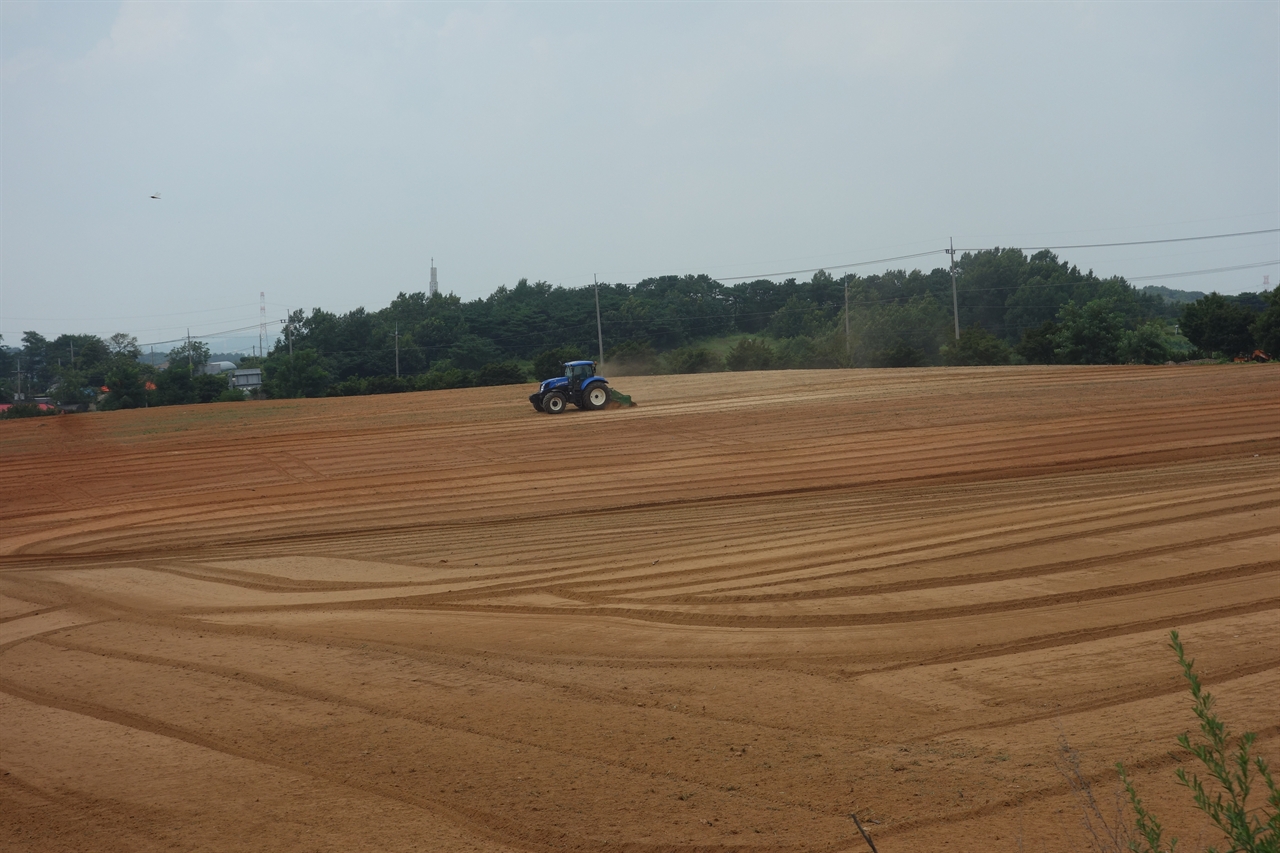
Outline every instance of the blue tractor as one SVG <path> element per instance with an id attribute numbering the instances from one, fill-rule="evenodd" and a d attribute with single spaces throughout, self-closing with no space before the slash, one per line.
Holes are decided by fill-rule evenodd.
<path id="1" fill-rule="evenodd" d="M 584 360 L 565 362 L 565 375 L 542 381 L 537 391 L 528 398 L 536 410 L 552 414 L 562 413 L 570 402 L 584 410 L 599 410 L 605 408 L 611 398 L 611 392 L 606 379 L 595 375 L 595 362 Z"/>

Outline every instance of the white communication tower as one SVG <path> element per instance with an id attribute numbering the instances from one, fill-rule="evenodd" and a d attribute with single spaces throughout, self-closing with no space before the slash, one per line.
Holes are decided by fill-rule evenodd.
<path id="1" fill-rule="evenodd" d="M 429 296 L 432 297 L 437 296 L 438 290 L 437 269 L 434 265 L 434 257 L 431 260 L 429 288 Z"/>

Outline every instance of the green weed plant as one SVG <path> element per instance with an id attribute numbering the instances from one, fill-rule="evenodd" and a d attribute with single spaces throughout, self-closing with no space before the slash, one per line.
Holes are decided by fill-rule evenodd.
<path id="1" fill-rule="evenodd" d="M 1206 853 L 1280 853 L 1280 794 L 1266 760 L 1251 753 L 1257 736 L 1249 731 L 1235 739 L 1213 710 L 1214 697 L 1204 689 L 1194 669 L 1194 660 L 1188 659 L 1177 631 L 1172 631 L 1170 647 L 1176 654 L 1193 699 L 1193 710 L 1200 723 L 1200 736 L 1193 742 L 1189 732 L 1179 736 L 1178 743 L 1192 754 L 1208 772 L 1204 781 L 1195 773 L 1178 767 L 1176 774 L 1180 783 L 1191 791 L 1195 804 L 1225 836 L 1226 847 L 1206 847 Z M 1172 836 L 1166 844 L 1162 825 L 1144 804 L 1121 762 L 1116 765 L 1134 816 L 1134 827 L 1137 837 L 1128 839 L 1127 846 L 1132 853 L 1174 853 L 1178 839 Z M 1251 809 L 1248 801 L 1259 779 L 1267 791 L 1266 805 Z"/>

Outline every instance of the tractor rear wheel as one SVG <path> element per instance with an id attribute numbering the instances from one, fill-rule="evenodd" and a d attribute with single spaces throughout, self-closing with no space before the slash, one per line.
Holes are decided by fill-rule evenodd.
<path id="1" fill-rule="evenodd" d="M 590 386 L 583 394 L 583 408 L 590 410 L 599 410 L 604 408 L 608 402 L 610 397 L 609 390 L 602 382 L 597 382 Z"/>
<path id="2" fill-rule="evenodd" d="M 543 398 L 542 402 L 543 410 L 550 414 L 558 414 L 564 412 L 566 407 L 566 400 L 563 394 L 558 391 L 553 391 L 546 394 Z"/>

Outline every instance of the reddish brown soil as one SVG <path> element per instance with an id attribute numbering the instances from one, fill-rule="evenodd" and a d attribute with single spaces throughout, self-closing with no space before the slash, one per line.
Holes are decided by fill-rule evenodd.
<path id="1" fill-rule="evenodd" d="M 619 380 L 639 408 L 537 415 L 519 388 L 160 409 L 0 423 L 0 849 L 19 851 L 747 851 L 867 850 L 848 815 L 857 811 L 882 851 L 1078 851 L 1094 845 L 1062 768 L 1068 742 L 1107 817 L 1114 818 L 1115 760 L 1126 761 L 1148 801 L 1191 846 L 1213 840 L 1173 781 L 1177 736 L 1194 722 L 1165 639 L 1179 628 L 1227 719 L 1280 762 L 1280 365 L 788 372 Z"/>

